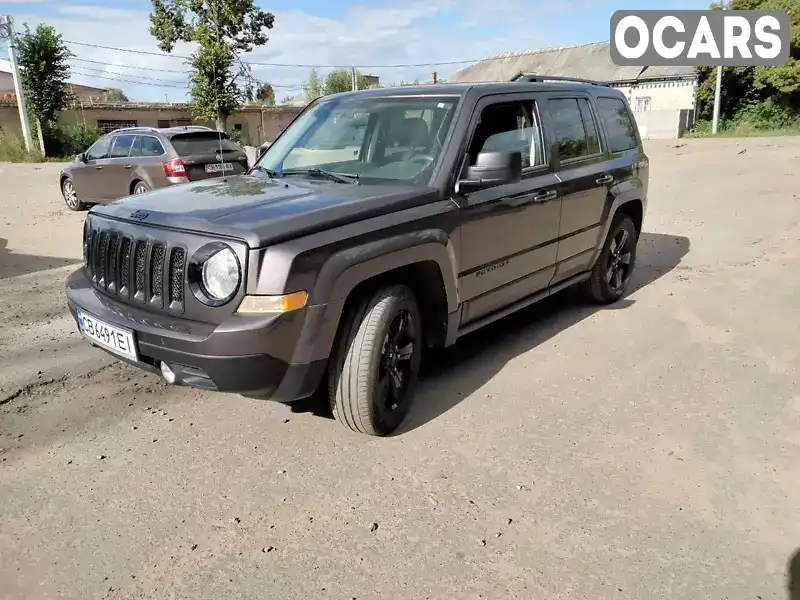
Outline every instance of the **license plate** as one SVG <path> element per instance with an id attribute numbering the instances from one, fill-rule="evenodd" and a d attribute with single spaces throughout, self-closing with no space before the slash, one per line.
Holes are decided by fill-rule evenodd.
<path id="1" fill-rule="evenodd" d="M 205 171 L 208 173 L 224 171 L 232 171 L 234 167 L 233 168 L 233 163 L 213 163 L 205 165 Z"/>
<path id="2" fill-rule="evenodd" d="M 80 310 L 77 312 L 79 328 L 82 334 L 88 339 L 118 355 L 137 361 L 138 356 L 132 331 L 108 324 Z"/>

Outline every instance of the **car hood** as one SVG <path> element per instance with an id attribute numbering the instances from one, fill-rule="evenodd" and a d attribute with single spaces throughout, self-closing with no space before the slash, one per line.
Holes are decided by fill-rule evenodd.
<path id="1" fill-rule="evenodd" d="M 356 221 L 429 203 L 439 195 L 436 188 L 397 183 L 363 184 L 357 185 L 305 179 L 295 176 L 273 179 L 260 175 L 243 175 L 196 182 L 159 189 L 148 193 L 124 198 L 108 205 L 92 207 L 91 214 L 144 225 L 226 236 L 244 240 L 252 247 L 258 247 Z"/>

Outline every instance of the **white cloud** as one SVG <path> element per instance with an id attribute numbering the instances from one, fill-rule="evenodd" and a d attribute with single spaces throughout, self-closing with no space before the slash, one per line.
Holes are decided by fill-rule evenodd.
<path id="1" fill-rule="evenodd" d="M 383 8 L 352 5 L 341 11 L 341 18 L 325 18 L 297 11 L 277 12 L 269 42 L 249 55 L 245 60 L 262 63 L 352 65 L 416 64 L 481 58 L 487 55 L 535 48 L 553 7 L 564 8 L 576 1 L 544 0 L 446 0 L 412 1 L 387 0 Z M 77 58 L 105 63 L 111 66 L 76 61 L 73 80 L 77 83 L 102 87 L 122 87 L 130 97 L 143 100 L 184 99 L 186 79 L 184 61 L 174 58 L 130 53 L 75 45 L 71 47 Z M 53 2 L 42 16 L 33 13 L 16 15 L 17 29 L 24 21 L 32 25 L 44 21 L 54 26 L 64 39 L 149 52 L 159 52 L 149 32 L 148 11 Z M 299 92 L 311 69 L 302 67 L 253 66 L 253 77 L 274 83 L 278 97 Z M 440 77 L 446 77 L 462 65 L 399 68 L 364 67 L 363 72 L 380 76 L 382 81 L 427 80 L 431 71 L 437 71 Z M 114 80 L 142 81 L 142 76 L 171 81 L 179 87 L 163 87 L 164 81 L 138 84 Z M 174 49 L 176 54 L 188 54 L 191 48 L 185 46 Z M 482 34 L 479 27 L 491 23 L 490 34 Z M 536 19 L 524 18 L 535 13 Z M 322 75 L 329 69 L 318 70 Z"/>

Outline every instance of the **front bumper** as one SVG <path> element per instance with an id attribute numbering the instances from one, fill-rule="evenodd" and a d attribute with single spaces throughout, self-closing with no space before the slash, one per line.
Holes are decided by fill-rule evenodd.
<path id="1" fill-rule="evenodd" d="M 292 362 L 296 347 L 309 337 L 307 330 L 321 320 L 325 306 L 311 306 L 282 315 L 263 317 L 234 315 L 219 325 L 195 322 L 142 310 L 107 297 L 93 287 L 83 270 L 79 269 L 68 277 L 66 288 L 68 305 L 76 324 L 78 308 L 104 322 L 134 331 L 140 361 L 133 361 L 106 350 L 116 358 L 150 372 L 160 374 L 160 362 L 166 362 L 176 375 L 176 383 L 202 389 L 233 393 L 288 402 L 310 396 L 317 388 L 325 371 L 327 361 Z"/>

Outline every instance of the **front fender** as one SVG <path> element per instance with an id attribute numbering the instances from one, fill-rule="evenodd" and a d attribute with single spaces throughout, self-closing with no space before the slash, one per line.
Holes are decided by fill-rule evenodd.
<path id="1" fill-rule="evenodd" d="M 309 304 L 344 301 L 353 289 L 362 282 L 391 270 L 421 262 L 433 261 L 438 265 L 446 293 L 448 312 L 453 312 L 458 308 L 456 255 L 452 242 L 443 230 L 430 229 L 404 234 L 341 250 L 330 257 L 320 271 L 313 289 L 310 294 Z"/>
<path id="2" fill-rule="evenodd" d="M 392 270 L 421 262 L 434 262 L 438 266 L 445 292 L 448 313 L 457 311 L 459 304 L 457 289 L 457 267 L 455 250 L 452 242 L 444 231 L 431 229 L 396 236 L 340 250 L 328 257 L 318 274 L 314 285 L 309 292 L 308 307 L 324 307 L 324 311 L 314 310 L 313 322 L 306 323 L 295 350 L 292 362 L 309 363 L 329 358 L 348 296 L 358 284 Z"/>

